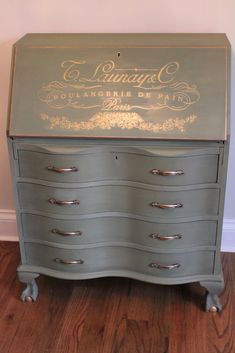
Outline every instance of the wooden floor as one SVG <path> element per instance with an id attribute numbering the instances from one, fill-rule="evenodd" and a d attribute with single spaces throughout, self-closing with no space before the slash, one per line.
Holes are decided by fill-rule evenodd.
<path id="1" fill-rule="evenodd" d="M 36 303 L 22 303 L 19 298 L 23 286 L 17 281 L 16 270 L 19 260 L 18 243 L 0 242 L 0 353 L 7 353 L 179 353 L 235 353 L 235 254 L 226 253 L 222 255 L 226 288 L 220 299 L 224 308 L 222 313 L 207 313 L 203 312 L 204 296 L 204 290 L 199 285 L 195 284 L 176 286 L 160 286 L 129 279 L 113 278 L 106 278 L 82 281 L 66 281 L 42 276 L 36 281 L 39 285 L 39 298 Z"/>

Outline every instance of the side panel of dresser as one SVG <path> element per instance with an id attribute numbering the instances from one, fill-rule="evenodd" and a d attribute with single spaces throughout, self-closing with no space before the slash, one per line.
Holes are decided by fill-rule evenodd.
<path id="1" fill-rule="evenodd" d="M 33 272 L 32 268 L 27 271 L 21 270 L 20 269 L 26 262 L 23 225 L 21 218 L 21 214 L 20 210 L 18 194 L 17 189 L 17 179 L 19 175 L 18 171 L 19 169 L 18 165 L 18 161 L 15 155 L 14 150 L 14 140 L 8 137 L 8 148 L 9 154 L 12 180 L 15 204 L 16 212 L 16 218 L 18 231 L 20 251 L 21 257 L 21 264 L 18 268 L 18 277 L 21 282 L 26 284 L 26 288 L 23 291 L 21 295 L 21 301 L 35 301 L 38 296 L 38 288 L 35 279 L 41 274 L 38 272 Z"/>
<path id="2" fill-rule="evenodd" d="M 224 281 L 222 268 L 221 261 L 221 257 L 220 253 L 222 237 L 223 222 L 224 208 L 225 196 L 227 173 L 228 160 L 229 154 L 229 150 L 230 136 L 228 136 L 227 141 L 223 142 L 224 148 L 221 148 L 220 158 L 219 163 L 218 181 L 221 185 L 220 192 L 220 196 L 218 220 L 217 230 L 216 251 L 214 268 L 214 272 L 217 277 L 211 280 L 201 281 L 200 280 L 200 284 L 207 289 L 206 303 L 205 305 L 206 311 L 211 311 L 222 310 L 222 306 L 219 301 L 218 296 L 223 291 L 224 287 Z"/>

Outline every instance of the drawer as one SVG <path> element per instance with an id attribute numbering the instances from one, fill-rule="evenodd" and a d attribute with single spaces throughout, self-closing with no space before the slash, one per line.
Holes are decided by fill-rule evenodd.
<path id="1" fill-rule="evenodd" d="M 67 154 L 46 153 L 27 150 L 18 150 L 19 164 L 19 173 L 20 177 L 34 178 L 48 181 L 59 182 L 88 182 L 104 180 L 127 180 L 159 185 L 185 185 L 217 182 L 218 155 L 219 148 L 196 149 L 166 149 L 156 148 L 149 151 L 134 148 L 124 149 L 120 147 L 113 148 L 97 147 L 81 149 L 77 153 L 69 154 L 69 148 Z"/>
<path id="2" fill-rule="evenodd" d="M 161 254 L 137 250 L 136 249 L 121 247 L 98 247 L 89 249 L 77 250 L 71 250 L 36 244 L 25 243 L 27 265 L 40 266 L 59 271 L 84 274 L 109 271 L 133 271 L 139 273 L 148 274 L 161 277 L 172 277 L 202 274 L 212 274 L 214 263 L 214 251 L 206 251 L 170 254 Z M 158 268 L 157 265 L 162 265 L 167 266 L 177 264 L 180 266 L 171 270 Z M 55 258 L 66 262 L 76 261 L 76 264 L 67 264 L 56 262 Z"/>
<path id="3" fill-rule="evenodd" d="M 177 223 L 161 223 L 149 222 L 137 219 L 124 217 L 100 217 L 76 220 L 66 219 L 58 219 L 42 216 L 30 214 L 22 214 L 22 221 L 24 232 L 24 236 L 26 240 L 46 241 L 69 245 L 85 245 L 103 243 L 127 243 L 150 247 L 154 249 L 178 249 L 191 248 L 197 246 L 215 246 L 216 242 L 217 221 L 200 221 Z"/>
<path id="4" fill-rule="evenodd" d="M 19 202 L 22 209 L 31 211 L 32 210 L 57 214 L 74 215 L 81 215 L 108 212 L 118 212 L 135 214 L 153 217 L 168 217 L 172 218 L 202 216 L 211 215 L 217 215 L 218 211 L 219 193 L 219 189 L 215 188 L 203 188 L 190 190 L 170 191 L 157 191 L 156 188 L 143 188 L 124 185 L 108 185 L 102 186 L 82 187 L 78 189 L 49 187 L 31 183 L 18 183 Z M 70 202 L 74 205 L 61 205 L 65 202 Z M 161 207 L 166 207 L 166 205 L 178 208 L 158 208 Z"/>

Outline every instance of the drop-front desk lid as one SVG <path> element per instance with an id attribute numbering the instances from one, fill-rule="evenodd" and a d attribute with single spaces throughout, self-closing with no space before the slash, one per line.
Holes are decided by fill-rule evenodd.
<path id="1" fill-rule="evenodd" d="M 130 138 L 155 139 L 218 140 L 225 140 L 227 135 L 230 46 L 225 34 L 216 34 L 28 34 L 15 44 L 13 54 L 12 87 L 11 91 L 9 131 L 9 136 L 68 137 Z"/>

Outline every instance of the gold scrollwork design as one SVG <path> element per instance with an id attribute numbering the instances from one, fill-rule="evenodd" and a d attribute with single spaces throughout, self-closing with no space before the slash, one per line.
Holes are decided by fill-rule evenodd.
<path id="1" fill-rule="evenodd" d="M 41 119 L 49 122 L 49 129 L 60 129 L 77 131 L 88 130 L 88 131 L 97 129 L 106 130 L 110 130 L 114 128 L 119 128 L 123 130 L 128 129 L 126 130 L 136 129 L 147 132 L 160 133 L 173 131 L 177 131 L 183 132 L 186 130 L 186 126 L 194 123 L 197 118 L 197 116 L 193 114 L 187 117 L 183 118 L 169 118 L 164 121 L 160 123 L 146 122 L 139 114 L 132 112 L 101 112 L 96 114 L 87 121 L 71 121 L 68 117 L 62 116 L 49 116 L 45 113 L 41 113 Z"/>

